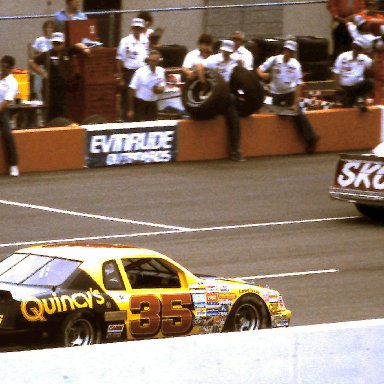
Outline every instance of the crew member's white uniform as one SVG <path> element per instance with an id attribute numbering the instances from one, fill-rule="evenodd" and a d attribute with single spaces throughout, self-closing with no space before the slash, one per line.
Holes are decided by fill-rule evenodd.
<path id="1" fill-rule="evenodd" d="M 155 67 L 155 72 L 152 72 L 149 65 L 145 65 L 137 70 L 133 76 L 129 87 L 136 91 L 136 97 L 142 100 L 147 101 L 155 101 L 159 98 L 153 91 L 153 86 L 158 86 L 165 87 L 165 69 L 159 66 Z"/>
<path id="2" fill-rule="evenodd" d="M 204 68 L 211 69 L 216 69 L 223 77 L 226 82 L 229 82 L 233 69 L 238 65 L 237 61 L 230 57 L 230 59 L 228 62 L 224 62 L 223 56 L 222 53 L 219 53 L 214 55 L 210 56 L 203 61 L 202 64 Z"/>
<path id="3" fill-rule="evenodd" d="M 264 72 L 270 72 L 271 76 L 270 89 L 272 94 L 284 94 L 294 92 L 297 86 L 303 83 L 302 76 L 302 72 L 301 65 L 295 58 L 291 58 L 285 63 L 283 54 L 275 56 L 273 56 L 267 59 L 259 68 Z"/>
<path id="4" fill-rule="evenodd" d="M 18 92 L 18 83 L 16 79 L 13 75 L 12 76 L 11 74 L 0 80 L 0 103 L 1 103 L 5 100 L 10 102 L 14 100 Z"/>
<path id="5" fill-rule="evenodd" d="M 345 86 L 351 86 L 355 85 L 359 83 L 365 79 L 365 71 L 371 68 L 373 61 L 371 58 L 364 54 L 360 53 L 357 56 L 354 60 L 352 51 L 347 51 L 339 55 L 336 60 L 332 71 L 336 74 L 340 75 L 340 85 Z"/>
<path id="6" fill-rule="evenodd" d="M 380 36 L 376 36 L 370 33 L 362 33 L 360 32 L 355 24 L 351 22 L 347 22 L 349 23 L 346 23 L 347 28 L 352 38 L 352 40 L 359 38 L 361 42 L 362 42 L 364 46 L 363 48 L 368 51 L 369 51 L 376 47 L 381 48 L 383 47 L 383 43 Z"/>
<path id="7" fill-rule="evenodd" d="M 136 69 L 141 67 L 145 64 L 145 60 L 148 54 L 148 38 L 142 33 L 139 40 L 136 39 L 133 34 L 131 34 L 121 39 L 118 47 L 117 52 L 116 58 L 122 61 L 124 68 L 129 69 Z"/>
<path id="8" fill-rule="evenodd" d="M 202 55 L 200 49 L 197 48 L 187 53 L 185 57 L 183 62 L 182 67 L 189 69 L 193 69 L 196 64 L 203 64 L 203 62 L 206 58 Z"/>
<path id="9" fill-rule="evenodd" d="M 254 62 L 254 58 L 252 53 L 247 49 L 243 46 L 240 46 L 238 49 L 231 54 L 231 58 L 235 60 L 235 61 L 242 60 L 244 68 L 248 70 L 253 70 Z"/>

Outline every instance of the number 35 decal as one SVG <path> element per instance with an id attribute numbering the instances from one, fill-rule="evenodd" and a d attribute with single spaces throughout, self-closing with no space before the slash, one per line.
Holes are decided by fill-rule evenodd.
<path id="1" fill-rule="evenodd" d="M 192 306 L 192 299 L 190 294 L 187 293 L 183 294 L 171 294 L 161 295 L 161 299 L 154 295 L 149 295 L 131 296 L 130 309 L 133 314 L 140 314 L 140 319 L 130 321 L 130 329 L 131 333 L 134 338 L 153 337 L 161 330 L 164 336 L 173 336 L 187 334 L 192 329 L 193 321 L 193 315 L 191 310 Z"/>

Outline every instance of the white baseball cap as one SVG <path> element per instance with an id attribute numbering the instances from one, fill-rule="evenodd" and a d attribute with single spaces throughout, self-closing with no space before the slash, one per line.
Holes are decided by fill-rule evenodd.
<path id="1" fill-rule="evenodd" d="M 220 48 L 221 51 L 225 51 L 231 53 L 235 52 L 234 51 L 235 45 L 233 41 L 231 40 L 222 40 Z"/>
<path id="2" fill-rule="evenodd" d="M 51 42 L 65 43 L 65 37 L 64 33 L 60 32 L 54 32 L 53 34 L 52 32 Z"/>
<path id="3" fill-rule="evenodd" d="M 296 52 L 297 50 L 297 42 L 292 40 L 286 40 L 284 43 L 283 47 L 291 51 L 292 51 Z"/>
<path id="4" fill-rule="evenodd" d="M 145 26 L 145 21 L 143 19 L 139 18 L 133 18 L 131 22 L 131 27 L 139 27 L 144 28 Z"/>
<path id="5" fill-rule="evenodd" d="M 360 26 L 367 22 L 365 18 L 364 20 L 364 17 L 360 15 L 355 15 L 353 21 L 354 19 L 354 23 L 356 26 Z"/>

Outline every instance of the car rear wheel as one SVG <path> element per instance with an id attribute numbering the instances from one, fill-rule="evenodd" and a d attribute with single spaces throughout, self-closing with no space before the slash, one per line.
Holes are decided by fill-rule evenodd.
<path id="1" fill-rule="evenodd" d="M 356 204 L 356 207 L 360 213 L 369 218 L 376 221 L 384 222 L 384 209 L 383 207 L 379 207 L 368 205 L 360 204 Z"/>
<path id="2" fill-rule="evenodd" d="M 268 320 L 267 310 L 265 309 L 265 305 L 257 298 L 252 296 L 248 296 L 239 299 L 235 304 L 232 309 L 229 315 L 226 323 L 224 329 L 225 332 L 240 332 L 254 330 L 258 329 L 267 328 L 269 323 Z"/>
<path id="3" fill-rule="evenodd" d="M 66 318 L 62 325 L 60 339 L 61 337 L 61 344 L 65 347 L 70 347 L 86 345 L 96 344 L 100 342 L 101 337 L 101 333 L 96 321 L 90 314 L 78 313 L 74 313 Z"/>

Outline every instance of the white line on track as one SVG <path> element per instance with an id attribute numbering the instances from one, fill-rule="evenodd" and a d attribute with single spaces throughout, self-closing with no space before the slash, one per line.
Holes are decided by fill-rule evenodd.
<path id="1" fill-rule="evenodd" d="M 244 277 L 240 277 L 237 279 L 248 280 L 260 279 L 269 278 L 290 277 L 297 276 L 301 276 L 319 274 L 332 273 L 339 272 L 339 270 L 337 269 L 327 269 L 325 270 L 317 270 L 301 272 L 281 273 L 280 274 L 260 275 L 250 276 Z"/>
<path id="2" fill-rule="evenodd" d="M 167 229 L 184 230 L 188 230 L 188 228 L 161 224 L 149 222 L 138 221 L 107 216 L 90 214 L 86 213 L 54 208 L 51 207 L 29 204 L 6 200 L 0 200 L 0 204 L 15 206 L 26 208 L 33 209 L 62 214 L 81 217 L 108 221 L 126 223 L 153 227 L 157 227 Z"/>

